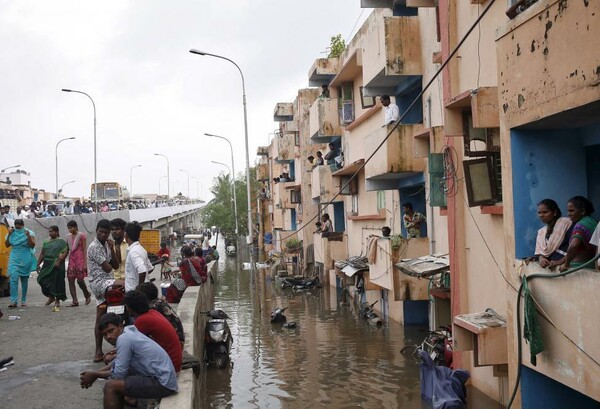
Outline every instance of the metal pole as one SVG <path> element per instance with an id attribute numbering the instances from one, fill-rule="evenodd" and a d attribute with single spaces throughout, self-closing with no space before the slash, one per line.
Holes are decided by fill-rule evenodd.
<path id="1" fill-rule="evenodd" d="M 84 92 L 75 90 L 67 89 L 62 89 L 63 92 L 70 92 L 82 94 L 88 97 L 92 103 L 93 107 L 94 119 L 94 124 L 93 122 L 94 128 L 94 197 L 91 199 L 94 200 L 96 213 L 98 212 L 97 189 L 97 136 L 96 131 L 97 125 L 96 112 L 96 108 L 95 103 L 91 96 Z"/>
<path id="2" fill-rule="evenodd" d="M 132 172 L 134 168 L 140 167 L 143 165 L 134 165 L 130 170 L 130 187 L 131 191 L 130 194 L 132 198 L 134 194 L 133 193 L 132 175 Z"/>
<path id="3" fill-rule="evenodd" d="M 55 147 L 55 168 L 56 173 L 55 175 L 56 181 L 55 185 L 56 189 L 56 198 L 58 198 L 58 173 L 59 175 L 58 168 L 58 147 L 60 143 L 67 140 L 72 140 L 77 138 L 73 137 L 70 137 L 68 138 L 64 138 L 58 141 Z"/>
<path id="4" fill-rule="evenodd" d="M 189 49 L 189 53 L 205 56 L 210 56 L 228 61 L 234 65 L 238 70 L 241 76 L 242 81 L 243 95 L 244 124 L 246 156 L 246 172 L 247 194 L 248 208 L 247 212 L 248 224 L 248 231 L 247 244 L 252 244 L 253 226 L 252 222 L 251 195 L 251 188 L 250 184 L 251 180 L 250 173 L 249 147 L 248 136 L 247 109 L 246 99 L 245 82 L 242 70 L 240 68 L 234 61 L 228 58 L 218 55 L 193 49 Z M 252 253 L 250 257 L 252 265 Z"/>
<path id="5" fill-rule="evenodd" d="M 231 142 L 227 138 L 217 135 L 205 133 L 206 136 L 219 138 L 223 139 L 227 141 L 229 145 L 231 154 L 231 162 L 233 178 L 233 194 L 234 204 L 235 226 L 235 232 L 236 236 L 239 234 L 238 223 L 237 197 L 236 193 L 235 182 L 235 170 L 233 150 Z"/>
<path id="6" fill-rule="evenodd" d="M 185 172 L 187 175 L 187 191 L 188 201 L 190 198 L 190 176 L 188 171 L 183 169 L 180 169 L 181 172 Z"/>
<path id="7" fill-rule="evenodd" d="M 167 162 L 167 204 L 170 197 L 170 166 L 168 157 L 166 155 L 158 153 L 153 154 L 156 156 L 161 156 L 165 158 Z"/>

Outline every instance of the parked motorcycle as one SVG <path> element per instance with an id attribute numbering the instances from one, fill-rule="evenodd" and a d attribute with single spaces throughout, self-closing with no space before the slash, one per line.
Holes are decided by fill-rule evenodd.
<path id="1" fill-rule="evenodd" d="M 209 365 L 214 365 L 219 368 L 224 368 L 230 363 L 230 351 L 233 340 L 230 329 L 226 321 L 229 317 L 223 310 L 211 310 L 204 313 L 210 318 L 206 323 L 205 332 L 205 358 Z"/>
<path id="2" fill-rule="evenodd" d="M 315 277 L 307 278 L 281 277 L 281 283 L 282 281 L 281 288 L 283 289 L 287 288 L 291 288 L 295 291 L 307 290 L 312 289 L 319 285 L 319 281 L 318 276 L 313 276 Z"/>
<path id="3" fill-rule="evenodd" d="M 362 303 L 360 307 L 360 313 L 361 317 L 369 322 L 369 324 L 379 327 L 379 326 L 383 325 L 383 322 L 375 312 L 373 309 L 374 305 L 379 301 L 375 301 L 374 303 L 370 304 L 366 302 Z"/>
<path id="4" fill-rule="evenodd" d="M 106 288 L 105 293 L 105 298 L 107 305 L 107 313 L 114 313 L 121 316 L 121 317 L 126 324 L 129 320 L 129 314 L 128 314 L 124 304 L 125 292 L 124 286 L 116 284 L 118 285 L 112 285 Z"/>
<path id="5" fill-rule="evenodd" d="M 277 308 L 272 311 L 270 318 L 271 323 L 283 323 L 287 321 L 287 320 L 286 316 L 282 313 L 288 308 L 286 307 L 282 308 Z"/>

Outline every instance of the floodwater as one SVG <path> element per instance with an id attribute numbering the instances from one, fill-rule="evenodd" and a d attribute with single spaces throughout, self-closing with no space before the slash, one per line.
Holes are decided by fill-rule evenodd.
<path id="1" fill-rule="evenodd" d="M 335 289 L 322 288 L 307 292 L 295 292 L 280 289 L 271 280 L 267 271 L 261 270 L 252 274 L 236 267 L 243 257 L 227 258 L 222 251 L 215 296 L 215 307 L 223 309 L 230 317 L 229 323 L 234 340 L 231 356 L 231 368 L 220 370 L 212 367 L 204 371 L 201 381 L 201 395 L 202 407 L 227 408 L 347 408 L 354 407 L 377 408 L 429 408 L 420 399 L 418 366 L 411 356 L 405 357 L 400 352 L 405 343 L 414 344 L 425 336 L 423 332 L 415 329 L 406 332 L 400 324 L 390 323 L 381 328 L 375 328 L 357 316 L 356 309 L 352 304 L 340 304 Z M 270 324 L 270 311 L 276 307 L 287 307 L 286 315 L 289 321 L 295 321 L 298 325 L 297 329 L 282 329 L 280 324 Z"/>

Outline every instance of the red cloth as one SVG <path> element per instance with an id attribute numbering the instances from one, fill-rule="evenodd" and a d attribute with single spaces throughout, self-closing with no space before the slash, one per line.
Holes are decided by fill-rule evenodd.
<path id="1" fill-rule="evenodd" d="M 139 316 L 135 320 L 134 325 L 140 332 L 154 340 L 158 344 L 165 350 L 171 359 L 175 368 L 176 372 L 180 372 L 182 365 L 182 349 L 180 341 L 174 328 L 165 317 L 155 310 L 151 310 Z"/>
<path id="2" fill-rule="evenodd" d="M 186 287 L 191 286 L 197 286 L 207 281 L 207 269 L 205 260 L 194 256 L 186 258 L 181 262 L 180 266 L 181 278 L 186 282 Z M 195 273 L 191 270 L 190 263 L 192 264 Z"/>
<path id="3" fill-rule="evenodd" d="M 162 247 L 158 252 L 157 256 L 158 256 L 159 259 L 162 258 L 163 255 L 167 255 L 167 261 L 170 257 L 170 250 L 167 248 L 166 247 L 163 251 Z"/>

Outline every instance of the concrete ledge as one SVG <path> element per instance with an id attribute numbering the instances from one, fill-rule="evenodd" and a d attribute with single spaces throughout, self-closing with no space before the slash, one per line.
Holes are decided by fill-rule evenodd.
<path id="1" fill-rule="evenodd" d="M 195 287 L 188 287 L 185 292 L 177 309 L 177 312 L 182 322 L 186 339 L 184 348 L 186 351 L 202 360 L 204 347 L 204 330 L 199 330 L 204 328 L 206 321 L 206 317 L 199 312 L 206 311 L 212 307 L 214 294 L 214 287 L 210 279 L 204 285 Z M 198 407 L 196 400 L 198 386 L 192 370 L 182 370 L 178 376 L 178 393 L 162 400 L 160 405 L 161 409 L 190 409 Z M 216 281 L 217 261 L 213 261 L 208 264 L 209 273 Z M 202 366 L 200 370 L 205 370 Z"/>

